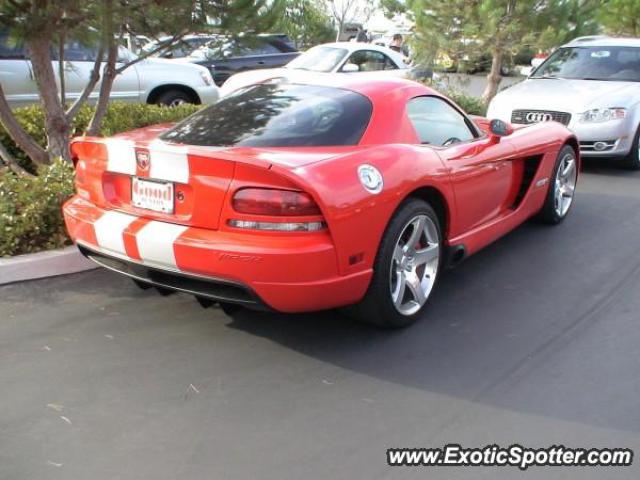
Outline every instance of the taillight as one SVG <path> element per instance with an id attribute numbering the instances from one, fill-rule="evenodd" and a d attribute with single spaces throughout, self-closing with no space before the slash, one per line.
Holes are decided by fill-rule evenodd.
<path id="1" fill-rule="evenodd" d="M 279 216 L 297 216 L 320 215 L 320 210 L 311 196 L 304 192 L 274 189 L 256 188 L 245 188 L 236 192 L 232 201 L 233 209 L 240 213 L 256 215 Z"/>
<path id="2" fill-rule="evenodd" d="M 84 188 L 86 183 L 86 165 L 85 161 L 74 158 L 75 174 L 75 185 L 77 194 L 85 199 L 89 199 L 90 195 L 88 191 Z"/>

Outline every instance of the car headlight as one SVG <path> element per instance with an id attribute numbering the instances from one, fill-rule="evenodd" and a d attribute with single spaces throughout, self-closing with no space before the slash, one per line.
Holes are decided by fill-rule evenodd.
<path id="1" fill-rule="evenodd" d="M 613 120 L 622 119 L 626 117 L 627 111 L 625 108 L 613 107 L 615 108 L 607 108 L 595 109 L 589 110 L 581 114 L 580 121 L 584 123 L 600 123 L 609 121 Z"/>
<path id="2" fill-rule="evenodd" d="M 213 85 L 214 82 L 211 73 L 208 71 L 202 71 L 201 70 L 200 75 L 205 85 L 209 86 Z"/>

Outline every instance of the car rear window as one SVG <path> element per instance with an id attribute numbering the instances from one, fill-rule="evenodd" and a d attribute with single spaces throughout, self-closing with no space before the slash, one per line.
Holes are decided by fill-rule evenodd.
<path id="1" fill-rule="evenodd" d="M 162 135 L 163 140 L 190 145 L 266 147 L 356 145 L 365 131 L 371 115 L 372 105 L 368 98 L 352 91 L 342 89 L 316 86 L 274 83 L 253 86 L 243 89 L 192 115 Z"/>

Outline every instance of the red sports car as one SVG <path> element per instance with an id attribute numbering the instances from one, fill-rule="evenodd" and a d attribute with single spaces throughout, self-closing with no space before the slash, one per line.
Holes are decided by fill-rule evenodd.
<path id="1" fill-rule="evenodd" d="M 107 138 L 80 137 L 71 144 L 76 170 L 77 194 L 63 208 L 69 233 L 84 255 L 105 267 L 131 277 L 141 286 L 156 286 L 162 293 L 177 290 L 194 294 L 204 306 L 218 301 L 227 313 L 234 305 L 290 312 L 302 312 L 346 306 L 362 319 L 383 326 L 405 326 L 420 316 L 443 267 L 454 265 L 534 216 L 554 225 L 562 221 L 572 206 L 579 168 L 578 143 L 569 130 L 555 122 L 514 129 L 507 123 L 470 117 L 444 96 L 420 84 L 400 79 L 373 80 L 342 75 L 305 82 L 273 81 L 244 88 L 174 125 L 155 126 Z"/>

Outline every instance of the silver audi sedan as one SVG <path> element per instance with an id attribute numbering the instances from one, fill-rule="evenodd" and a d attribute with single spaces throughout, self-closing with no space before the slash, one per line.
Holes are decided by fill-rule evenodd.
<path id="1" fill-rule="evenodd" d="M 516 124 L 530 124 L 545 121 L 558 121 L 569 127 L 579 137 L 581 154 L 585 157 L 607 157 L 621 160 L 625 166 L 636 170 L 640 169 L 640 39 L 592 36 L 578 38 L 558 49 L 524 81 L 501 92 L 490 102 L 487 117 L 501 119 Z"/>

